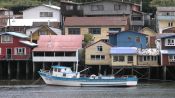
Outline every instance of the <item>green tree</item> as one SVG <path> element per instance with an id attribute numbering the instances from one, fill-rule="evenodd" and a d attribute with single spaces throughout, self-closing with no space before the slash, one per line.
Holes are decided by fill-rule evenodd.
<path id="1" fill-rule="evenodd" d="M 91 42 L 92 40 L 93 42 L 93 38 L 92 34 L 91 34 L 87 33 L 89 34 L 84 34 L 84 44 L 85 46 Z"/>

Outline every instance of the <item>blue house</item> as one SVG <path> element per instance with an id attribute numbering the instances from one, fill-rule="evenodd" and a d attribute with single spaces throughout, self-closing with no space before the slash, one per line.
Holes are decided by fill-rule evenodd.
<path id="1" fill-rule="evenodd" d="M 110 32 L 109 33 L 109 40 L 110 44 L 114 45 L 112 46 L 123 47 L 132 47 L 143 48 L 147 48 L 147 37 L 146 37 L 147 35 L 137 32 L 130 31 L 116 32 L 112 32 L 114 31 Z"/>

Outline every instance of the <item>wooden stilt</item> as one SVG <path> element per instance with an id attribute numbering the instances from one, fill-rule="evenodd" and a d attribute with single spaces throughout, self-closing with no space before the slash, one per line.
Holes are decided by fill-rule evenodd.
<path id="1" fill-rule="evenodd" d="M 101 65 L 99 65 L 98 75 L 102 74 L 101 73 Z"/>
<path id="2" fill-rule="evenodd" d="M 8 62 L 8 79 L 12 78 L 11 77 L 10 75 L 11 75 L 10 62 L 9 60 Z"/>
<path id="3" fill-rule="evenodd" d="M 29 70 L 28 62 L 29 63 L 27 60 L 26 65 L 26 80 L 28 80 Z"/>
<path id="4" fill-rule="evenodd" d="M 45 63 L 43 61 L 42 68 L 44 71 L 45 69 Z M 52 65 L 53 65 L 53 64 L 52 63 Z"/>
<path id="5" fill-rule="evenodd" d="M 134 75 L 134 67 L 132 65 L 131 74 L 132 75 Z"/>
<path id="6" fill-rule="evenodd" d="M 167 67 L 165 66 L 163 66 L 163 80 L 166 80 L 166 75 Z"/>
<path id="7" fill-rule="evenodd" d="M 35 78 L 35 63 L 33 61 L 33 81 Z"/>
<path id="8" fill-rule="evenodd" d="M 150 80 L 151 76 L 151 67 L 149 67 L 148 70 L 148 80 Z"/>
<path id="9" fill-rule="evenodd" d="M 111 74 L 113 75 L 114 74 L 114 70 L 111 66 Z"/>
<path id="10" fill-rule="evenodd" d="M 19 61 L 17 61 L 17 71 L 16 78 L 19 79 L 19 74 L 20 68 Z"/>
<path id="11" fill-rule="evenodd" d="M 2 62 L 0 62 L 0 79 L 2 79 Z"/>

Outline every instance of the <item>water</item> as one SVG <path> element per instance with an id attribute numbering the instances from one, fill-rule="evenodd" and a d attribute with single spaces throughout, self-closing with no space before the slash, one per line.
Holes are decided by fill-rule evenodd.
<path id="1" fill-rule="evenodd" d="M 140 84 L 136 87 L 69 87 L 53 86 L 49 86 L 44 84 L 38 85 L 39 84 L 35 85 L 18 85 L 0 85 L 0 98 L 175 98 L 175 82 L 163 82 L 159 83 L 155 82 L 157 83 L 138 83 Z"/>

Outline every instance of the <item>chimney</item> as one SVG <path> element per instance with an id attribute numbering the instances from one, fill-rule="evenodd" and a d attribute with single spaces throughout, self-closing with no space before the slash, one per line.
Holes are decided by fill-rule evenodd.
<path id="1" fill-rule="evenodd" d="M 32 31 L 30 31 L 30 42 L 32 42 Z"/>

